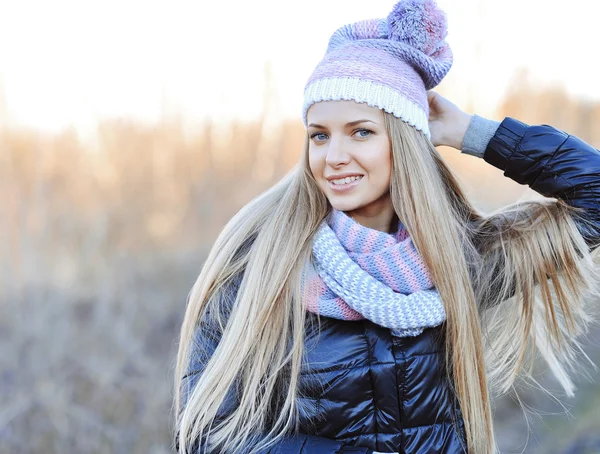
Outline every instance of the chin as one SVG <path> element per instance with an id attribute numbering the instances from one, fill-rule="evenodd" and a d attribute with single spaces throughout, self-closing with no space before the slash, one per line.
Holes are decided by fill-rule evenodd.
<path id="1" fill-rule="evenodd" d="M 353 200 L 341 200 L 337 197 L 329 199 L 330 205 L 336 210 L 346 212 L 353 211 L 361 207 L 363 205 L 359 201 Z"/>

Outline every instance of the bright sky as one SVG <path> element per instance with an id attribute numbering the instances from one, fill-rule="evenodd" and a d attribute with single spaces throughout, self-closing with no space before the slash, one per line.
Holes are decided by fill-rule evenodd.
<path id="1" fill-rule="evenodd" d="M 249 118 L 258 113 L 263 99 L 265 61 L 270 61 L 272 70 L 270 90 L 277 98 L 270 103 L 278 114 L 299 119 L 304 83 L 324 53 L 330 34 L 342 24 L 373 17 L 386 17 L 395 0 L 157 0 L 0 0 L 0 121 L 31 126 L 45 130 L 58 130 L 72 124 L 79 129 L 92 128 L 102 117 L 125 116 L 154 122 L 162 114 L 181 112 L 188 120 L 197 121 L 207 116 Z M 597 82 L 597 21 L 600 11 L 600 1 L 584 0 L 555 1 L 549 0 L 437 0 L 448 14 L 450 43 L 455 53 L 455 64 L 446 83 L 451 86 L 453 99 L 464 106 L 469 98 L 482 114 L 489 112 L 500 98 L 517 69 L 526 65 L 539 83 L 560 82 L 572 93 L 590 98 L 600 98 L 600 86 Z"/>

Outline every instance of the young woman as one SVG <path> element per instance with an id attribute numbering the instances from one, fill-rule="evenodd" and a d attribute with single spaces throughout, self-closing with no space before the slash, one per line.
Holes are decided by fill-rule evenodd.
<path id="1" fill-rule="evenodd" d="M 493 453 L 495 449 L 490 397 L 509 390 L 535 347 L 540 351 L 569 395 L 574 389 L 567 372 L 575 360 L 572 352 L 589 319 L 586 301 L 597 294 L 597 277 L 590 252 L 600 243 L 600 152 L 580 140 L 549 126 L 529 126 L 508 117 L 499 123 L 468 115 L 431 90 L 447 74 L 452 62 L 443 12 L 431 0 L 401 0 L 386 19 L 365 21 L 342 27 L 332 35 L 327 52 L 305 87 L 304 119 L 308 138 L 301 162 L 286 178 L 243 208 L 227 225 L 214 246 L 190 295 L 182 329 L 176 374 L 177 448 L 179 452 L 240 453 Z M 469 202 L 434 146 L 448 145 L 481 158 L 504 171 L 506 176 L 552 199 L 518 204 L 489 215 L 480 214 Z"/>

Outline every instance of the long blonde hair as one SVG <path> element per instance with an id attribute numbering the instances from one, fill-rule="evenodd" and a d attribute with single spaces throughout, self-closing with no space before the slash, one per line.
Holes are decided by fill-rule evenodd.
<path id="1" fill-rule="evenodd" d="M 584 332 L 589 318 L 584 304 L 587 295 L 596 295 L 598 278 L 589 250 L 574 220 L 582 213 L 560 201 L 539 201 L 513 206 L 484 217 L 470 204 L 454 176 L 430 141 L 420 131 L 385 113 L 386 126 L 391 140 L 393 168 L 390 190 L 394 210 L 408 230 L 415 245 L 428 266 L 446 309 L 446 361 L 464 421 L 468 451 L 480 454 L 495 452 L 490 395 L 509 391 L 521 373 L 527 375 L 527 355 L 537 346 L 568 394 L 574 390 L 568 375 L 578 348 L 576 336 Z M 310 257 L 312 235 L 331 209 L 308 168 L 308 139 L 300 164 L 278 184 L 249 203 L 227 224 L 213 247 L 191 292 L 181 331 L 175 378 L 176 435 L 180 453 L 187 453 L 198 440 L 203 440 L 207 451 L 256 453 L 298 429 L 298 381 L 304 354 L 305 311 L 301 291 L 303 265 Z M 218 327 L 214 354 L 199 359 L 203 352 L 194 346 L 194 334 L 208 326 Z M 204 367 L 194 387 L 187 385 L 187 372 L 192 361 L 200 361 Z M 240 399 L 226 417 L 216 417 L 229 392 L 235 392 Z"/>

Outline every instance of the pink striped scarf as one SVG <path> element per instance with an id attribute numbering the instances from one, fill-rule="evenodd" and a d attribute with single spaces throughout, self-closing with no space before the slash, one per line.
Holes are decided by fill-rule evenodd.
<path id="1" fill-rule="evenodd" d="M 400 223 L 396 232 L 391 234 L 368 228 L 361 225 L 341 211 L 333 210 L 326 221 L 350 259 L 369 275 L 396 293 L 407 295 L 433 288 L 433 283 L 429 272 L 421 256 L 416 249 L 405 227 Z M 363 314 L 351 308 L 342 298 L 326 285 L 314 265 L 310 264 L 305 279 L 304 291 L 306 308 L 311 312 L 344 320 L 361 320 L 366 318 Z"/>

